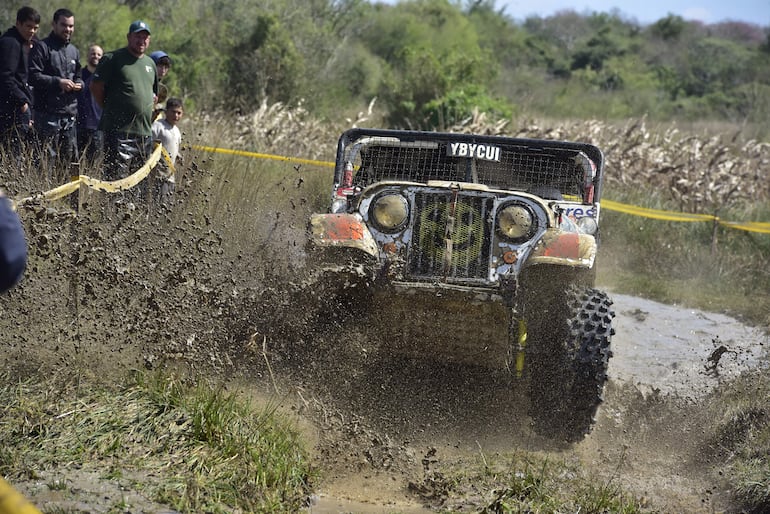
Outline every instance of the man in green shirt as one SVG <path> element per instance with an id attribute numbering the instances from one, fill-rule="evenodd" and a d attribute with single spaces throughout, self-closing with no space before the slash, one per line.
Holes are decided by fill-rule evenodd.
<path id="1" fill-rule="evenodd" d="M 130 25 L 127 37 L 127 46 L 104 55 L 96 68 L 90 86 L 90 90 L 94 98 L 103 108 L 99 128 L 104 134 L 105 173 L 104 180 L 115 180 L 128 176 L 144 164 L 152 149 L 151 125 L 152 111 L 157 93 L 158 83 L 155 62 L 145 54 L 150 42 L 150 28 L 144 21 L 135 21 Z"/>

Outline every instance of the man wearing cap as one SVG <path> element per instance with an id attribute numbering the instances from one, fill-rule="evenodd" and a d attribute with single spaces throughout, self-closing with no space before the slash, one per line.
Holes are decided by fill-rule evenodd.
<path id="1" fill-rule="evenodd" d="M 160 114 L 163 110 L 163 106 L 168 98 L 168 88 L 163 82 L 164 77 L 167 75 L 171 67 L 172 63 L 170 56 L 165 52 L 161 50 L 158 50 L 151 53 L 150 56 L 152 58 L 156 65 L 158 76 L 158 91 L 155 108 L 152 116 L 153 122 L 157 121 Z"/>
<path id="2" fill-rule="evenodd" d="M 142 166 L 151 152 L 152 140 L 151 135 L 152 113 L 158 86 L 156 67 L 154 61 L 145 54 L 150 42 L 151 31 L 148 24 L 139 20 L 131 23 L 127 35 L 127 46 L 104 55 L 97 66 L 90 85 L 90 90 L 98 104 L 103 108 L 99 126 L 104 135 L 105 180 L 114 180 L 126 177 Z"/>

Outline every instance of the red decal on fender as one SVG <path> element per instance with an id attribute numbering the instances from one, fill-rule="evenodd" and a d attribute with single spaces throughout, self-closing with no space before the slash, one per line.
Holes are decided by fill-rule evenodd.
<path id="1" fill-rule="evenodd" d="M 562 233 L 545 247 L 543 255 L 551 257 L 559 257 L 571 259 L 579 259 L 579 235 L 575 233 Z"/>
<path id="2" fill-rule="evenodd" d="M 330 215 L 325 218 L 325 225 L 326 233 L 330 239 L 337 240 L 361 240 L 364 236 L 364 232 L 360 222 L 349 215 L 339 214 L 341 215 Z"/>

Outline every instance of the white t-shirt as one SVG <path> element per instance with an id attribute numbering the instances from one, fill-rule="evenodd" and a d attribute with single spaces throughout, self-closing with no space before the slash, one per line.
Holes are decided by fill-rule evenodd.
<path id="1" fill-rule="evenodd" d="M 177 126 L 173 126 L 165 119 L 156 120 L 152 125 L 152 136 L 154 141 L 158 141 L 165 148 L 169 155 L 172 163 L 176 163 L 177 158 L 181 144 L 181 133 Z M 166 166 L 158 166 L 158 172 L 162 177 L 171 182 L 175 182 L 174 176 Z"/>

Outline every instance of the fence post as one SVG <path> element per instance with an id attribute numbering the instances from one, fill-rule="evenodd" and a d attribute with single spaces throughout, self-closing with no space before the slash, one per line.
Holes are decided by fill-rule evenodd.
<path id="1" fill-rule="evenodd" d="M 78 269 L 79 255 L 79 241 L 77 227 L 82 203 L 81 199 L 82 189 L 80 182 L 78 187 L 70 196 L 70 205 L 74 212 L 74 218 L 70 223 L 70 267 L 71 271 L 69 285 L 69 292 L 73 323 L 75 331 L 74 336 L 74 343 L 76 352 L 79 353 L 81 343 L 79 325 L 79 297 L 78 293 L 79 285 L 79 273 Z M 72 163 L 72 170 L 77 173 L 72 173 L 71 181 L 80 180 L 79 167 L 79 163 Z"/>
<path id="2" fill-rule="evenodd" d="M 715 256 L 717 252 L 717 240 L 719 224 L 719 218 L 715 215 L 712 224 L 711 250 L 711 256 Z"/>

